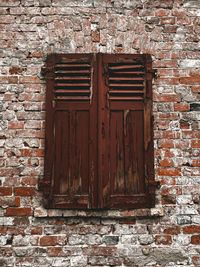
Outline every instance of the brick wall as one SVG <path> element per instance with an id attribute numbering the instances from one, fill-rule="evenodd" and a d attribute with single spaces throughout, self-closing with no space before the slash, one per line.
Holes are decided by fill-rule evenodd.
<path id="1" fill-rule="evenodd" d="M 0 234 L 0 266 L 145 266 L 200 266 L 200 217 L 199 213 L 200 193 L 200 143 L 199 139 L 200 111 L 199 97 L 200 89 L 200 44 L 200 2 L 179 0 L 71 0 L 0 0 L 0 112 Z M 45 210 L 42 205 L 42 194 L 38 190 L 38 181 L 43 175 L 45 96 L 45 80 L 40 73 L 47 54 L 52 52 L 69 53 L 99 52 L 116 53 L 150 53 L 153 59 L 153 67 L 157 69 L 158 76 L 153 82 L 155 127 L 154 125 L 156 178 L 161 181 L 161 187 L 157 192 L 157 203 L 155 209 L 130 211 L 104 211 L 100 213 L 86 213 L 81 211 Z"/>

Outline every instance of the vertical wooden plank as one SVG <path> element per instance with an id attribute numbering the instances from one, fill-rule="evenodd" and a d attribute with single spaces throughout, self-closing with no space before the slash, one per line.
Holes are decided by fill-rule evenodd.
<path id="1" fill-rule="evenodd" d="M 88 149 L 89 145 L 89 112 L 87 111 L 76 111 L 75 115 L 75 119 L 74 136 L 75 137 L 74 154 L 75 158 L 74 159 L 72 168 L 74 169 L 73 174 L 72 181 L 73 179 L 72 185 L 72 189 L 74 194 L 88 194 L 88 177 L 89 171 L 88 173 L 89 161 L 88 163 L 89 157 Z"/>
<path id="2" fill-rule="evenodd" d="M 125 146 L 125 178 L 126 190 L 125 194 L 138 194 L 144 192 L 143 185 L 144 187 L 144 178 L 143 165 L 144 161 L 143 150 L 143 111 L 138 111 L 124 110 L 124 124 Z"/>
<path id="3" fill-rule="evenodd" d="M 98 190 L 99 194 L 98 201 L 98 208 L 109 207 L 110 193 L 110 176 L 108 171 L 109 167 L 108 163 L 109 163 L 108 155 L 109 147 L 109 115 L 110 117 L 109 106 L 107 80 L 108 69 L 107 65 L 103 65 L 103 60 L 104 56 L 101 54 L 97 54 L 98 70 Z"/>
<path id="4" fill-rule="evenodd" d="M 109 139 L 110 147 L 109 155 L 110 161 L 110 174 L 111 190 L 111 194 L 124 194 L 124 146 L 123 125 L 123 111 L 111 111 L 110 114 L 110 141 Z"/>
<path id="5" fill-rule="evenodd" d="M 89 204 L 89 208 L 98 208 L 99 187 L 98 186 L 98 113 L 97 115 L 98 101 L 97 93 L 98 87 L 98 66 L 97 55 L 92 55 L 91 58 L 91 67 L 92 65 L 91 74 L 91 92 L 89 120 L 89 190 L 90 190 L 89 194 L 90 200 Z"/>
<path id="6" fill-rule="evenodd" d="M 53 167 L 54 161 L 53 163 L 54 157 L 54 136 L 53 132 L 54 126 L 54 117 L 55 107 L 53 107 L 52 103 L 53 99 L 54 79 L 54 71 L 55 59 L 55 55 L 49 55 L 47 58 L 46 65 L 47 69 L 46 78 L 46 115 L 45 122 L 46 120 L 45 139 L 45 147 L 44 168 L 44 177 L 42 186 L 45 199 L 44 204 L 47 208 L 51 205 L 53 186 Z"/>
<path id="7" fill-rule="evenodd" d="M 104 198 L 104 194 L 106 194 L 106 190 L 103 186 L 103 171 L 104 153 L 104 148 L 105 134 L 104 115 L 104 111 L 103 113 L 104 107 L 104 101 L 103 97 L 104 93 L 104 86 L 102 78 L 102 67 L 101 69 L 102 63 L 102 55 L 98 54 L 97 57 L 97 73 L 98 99 L 98 148 L 98 186 L 99 190 L 98 195 L 98 207 L 101 208 L 105 205 L 103 205 Z"/>
<path id="8" fill-rule="evenodd" d="M 69 113 L 66 111 L 57 111 L 55 115 L 55 159 L 55 163 L 54 167 L 55 175 L 54 174 L 55 179 L 54 192 L 57 194 L 63 194 L 67 195 L 68 193 L 69 174 L 68 170 L 69 166 Z"/>
<path id="9" fill-rule="evenodd" d="M 76 111 L 74 110 L 70 110 L 70 128 L 69 126 L 70 132 L 70 141 L 69 145 L 70 153 L 70 162 L 69 171 L 70 187 L 69 189 L 70 197 L 72 197 L 76 191 L 76 188 L 72 187 L 74 186 L 74 179 L 75 173 L 74 175 L 75 169 L 74 170 L 75 165 L 75 161 L 76 161 L 75 157 L 76 149 L 75 150 L 76 142 Z"/>
<path id="10" fill-rule="evenodd" d="M 146 186 L 149 196 L 149 207 L 151 207 L 155 205 L 155 192 L 156 184 L 154 174 L 154 153 L 153 132 L 153 125 L 152 104 L 152 76 L 153 72 L 152 67 L 152 60 L 150 55 L 146 55 L 145 59 L 146 67 L 146 82 L 145 86 L 146 90 L 146 97 L 144 103 L 144 154 L 145 160 L 144 164 L 145 174 Z"/>

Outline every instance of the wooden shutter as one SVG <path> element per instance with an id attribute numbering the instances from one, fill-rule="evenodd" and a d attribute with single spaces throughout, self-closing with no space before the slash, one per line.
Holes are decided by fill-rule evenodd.
<path id="1" fill-rule="evenodd" d="M 62 55 L 56 54 L 48 57 L 47 62 L 47 88 L 46 111 L 46 133 L 45 156 L 45 174 L 43 186 L 46 185 L 46 206 L 53 208 L 92 208 L 97 206 L 97 195 L 93 193 L 96 191 L 97 184 L 93 181 L 98 179 L 96 178 L 97 162 L 97 125 L 96 114 L 97 110 L 96 97 L 96 68 L 95 57 L 91 55 L 76 55 L 78 54 Z"/>
<path id="2" fill-rule="evenodd" d="M 99 57 L 99 65 L 104 67 L 99 70 L 99 74 L 101 83 L 99 92 L 99 108 L 102 112 L 99 116 L 100 129 L 99 130 L 99 141 L 100 145 L 99 154 L 99 182 L 103 198 L 99 198 L 100 206 L 106 208 L 139 208 L 150 207 L 154 205 L 154 178 L 153 159 L 152 110 L 151 104 L 152 102 L 152 88 L 151 83 L 152 77 L 151 60 L 150 56 L 144 55 L 104 55 Z"/>
<path id="3" fill-rule="evenodd" d="M 99 209 L 106 208 L 115 209 L 144 208 L 154 206 L 155 198 L 154 164 L 153 149 L 152 100 L 152 76 L 151 57 L 146 55 L 70 54 L 66 55 L 56 54 L 48 56 L 45 70 L 47 80 L 45 162 L 45 175 L 40 184 L 44 192 L 46 207 L 55 208 Z"/>

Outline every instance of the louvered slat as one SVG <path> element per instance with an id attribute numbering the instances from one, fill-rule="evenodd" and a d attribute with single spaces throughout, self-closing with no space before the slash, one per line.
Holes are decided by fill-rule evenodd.
<path id="1" fill-rule="evenodd" d="M 108 65 L 108 69 L 109 95 L 109 99 L 112 100 L 143 100 L 144 96 L 144 76 L 145 72 L 144 67 L 143 65 L 135 65 L 132 63 L 113 63 Z"/>
<path id="2" fill-rule="evenodd" d="M 54 95 L 56 100 L 69 101 L 77 100 L 79 101 L 81 100 L 86 101 L 90 99 L 91 93 L 91 66 L 89 63 L 85 62 L 74 62 L 72 63 L 59 63 L 55 65 L 55 79 L 54 77 L 55 84 L 55 88 Z"/>

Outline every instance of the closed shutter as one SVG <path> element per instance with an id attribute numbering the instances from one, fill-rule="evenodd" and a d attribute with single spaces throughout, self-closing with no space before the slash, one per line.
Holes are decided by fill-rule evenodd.
<path id="1" fill-rule="evenodd" d="M 152 97 L 152 78 L 151 57 L 147 55 L 71 54 L 66 55 L 56 54 L 48 56 L 45 70 L 47 81 L 45 161 L 45 175 L 40 184 L 44 192 L 46 207 L 50 208 L 107 209 L 126 209 L 152 207 L 155 203 L 154 159 L 153 154 Z"/>
<path id="2" fill-rule="evenodd" d="M 100 117 L 101 124 L 104 129 L 99 132 L 101 146 L 100 147 L 100 173 L 103 199 L 101 201 L 101 206 L 105 208 L 138 208 L 151 207 L 154 203 L 154 185 L 151 187 L 154 183 L 153 158 L 152 114 L 151 105 L 152 101 L 151 78 L 152 80 L 151 60 L 149 56 L 143 55 L 103 55 L 101 64 L 103 67 L 101 70 L 102 84 L 99 99 L 99 108 L 104 111 Z M 102 96 L 106 96 L 106 102 Z"/>
<path id="3" fill-rule="evenodd" d="M 97 128 L 96 111 L 97 107 L 96 102 L 96 65 L 94 61 L 94 56 L 88 55 L 57 55 L 48 56 L 47 63 L 47 67 L 50 71 L 47 75 L 46 126 L 45 163 L 45 181 L 48 185 L 46 200 L 46 206 L 53 208 L 91 208 L 96 207 L 97 195 L 94 194 L 96 187 L 94 180 L 96 180 L 97 148 Z"/>

